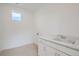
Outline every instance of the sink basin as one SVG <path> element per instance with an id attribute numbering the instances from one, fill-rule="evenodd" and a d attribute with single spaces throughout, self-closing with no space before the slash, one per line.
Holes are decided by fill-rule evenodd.
<path id="1" fill-rule="evenodd" d="M 55 39 L 54 37 L 54 40 L 66 43 L 68 44 L 77 45 L 79 44 L 79 39 L 78 38 L 70 37 L 66 37 L 62 35 L 57 35 Z"/>

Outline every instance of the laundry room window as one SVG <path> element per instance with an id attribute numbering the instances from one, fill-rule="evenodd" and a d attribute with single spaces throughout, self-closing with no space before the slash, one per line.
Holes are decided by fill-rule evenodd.
<path id="1" fill-rule="evenodd" d="M 22 16 L 20 12 L 12 11 L 11 17 L 12 15 L 12 21 L 15 22 L 20 22 L 22 19 L 21 20 Z"/>

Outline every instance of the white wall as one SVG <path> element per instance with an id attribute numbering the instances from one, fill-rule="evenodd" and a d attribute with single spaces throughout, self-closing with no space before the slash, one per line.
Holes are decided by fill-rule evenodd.
<path id="1" fill-rule="evenodd" d="M 3 17 L 2 18 L 3 14 L 3 12 L 2 8 L 3 8 L 0 4 L 0 49 L 1 49 L 3 45 L 2 46 L 3 42 L 3 40 L 4 36 L 3 38 L 4 29 L 3 20 L 2 21 Z"/>
<path id="2" fill-rule="evenodd" d="M 3 41 L 1 41 L 1 38 L 0 41 L 1 42 L 3 43 L 0 44 L 2 46 L 1 49 L 5 49 L 17 47 L 25 44 L 33 43 L 33 34 L 34 30 L 33 25 L 33 16 L 32 12 L 29 11 L 25 9 L 13 6 L 7 5 L 5 7 L 4 5 L 2 9 L 3 11 L 3 20 L 2 18 L 3 22 L 3 25 L 0 25 L 3 26 L 4 24 L 4 29 L 3 34 L 4 32 L 3 37 L 4 37 Z M 12 9 L 16 9 L 14 10 L 18 11 L 22 13 L 22 21 L 20 23 L 16 23 L 12 22 L 11 17 L 11 15 Z M 0 24 L 1 24 L 1 23 L 0 22 Z M 0 27 L 0 28 L 1 28 L 2 27 Z"/>
<path id="3" fill-rule="evenodd" d="M 74 36 L 79 37 L 79 5 L 72 5 L 74 4 L 69 5 L 65 5 L 61 4 L 63 5 L 58 5 L 54 6 L 56 5 L 53 6 L 41 8 L 38 12 L 36 12 L 35 16 L 36 14 L 36 25 L 38 26 L 36 26 L 38 30 L 37 32 L 45 33 L 54 34 L 60 34 L 70 36 Z"/>
<path id="4" fill-rule="evenodd" d="M 0 18 L 0 29 L 1 27 L 0 32 L 0 49 L 8 48 L 12 48 L 20 46 L 24 44 L 32 43 L 33 41 L 33 39 L 37 39 L 36 36 L 35 37 L 33 33 L 38 32 L 53 34 L 61 34 L 69 36 L 75 36 L 79 37 L 79 4 L 78 6 L 76 5 L 59 6 L 59 5 L 57 6 L 53 5 L 55 6 L 46 7 L 42 8 L 35 13 L 33 13 L 30 11 L 26 9 L 18 7 L 7 5 L 5 6 L 0 6 L 0 10 L 1 10 L 0 12 L 3 14 L 2 17 L 0 15 L 1 20 Z M 19 23 L 13 23 L 11 20 L 11 13 L 12 9 L 16 9 L 18 11 L 22 13 L 23 17 L 21 22 Z"/>

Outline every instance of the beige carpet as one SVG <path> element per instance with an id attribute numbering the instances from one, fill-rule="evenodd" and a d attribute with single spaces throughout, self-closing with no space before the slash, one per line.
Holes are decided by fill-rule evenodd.
<path id="1" fill-rule="evenodd" d="M 21 47 L 10 49 L 4 50 L 0 52 L 0 56 L 37 56 L 38 52 L 37 49 L 38 49 L 36 45 L 34 44 L 28 44 L 30 45 L 25 45 Z"/>

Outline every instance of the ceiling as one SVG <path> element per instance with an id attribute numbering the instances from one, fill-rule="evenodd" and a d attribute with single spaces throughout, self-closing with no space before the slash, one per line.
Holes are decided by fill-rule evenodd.
<path id="1" fill-rule="evenodd" d="M 79 6 L 79 3 L 0 3 L 0 5 L 9 5 L 16 6 L 27 9 L 27 10 L 34 11 L 38 10 L 40 8 L 45 7 L 49 7 L 62 6 Z"/>

